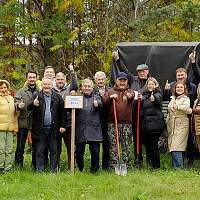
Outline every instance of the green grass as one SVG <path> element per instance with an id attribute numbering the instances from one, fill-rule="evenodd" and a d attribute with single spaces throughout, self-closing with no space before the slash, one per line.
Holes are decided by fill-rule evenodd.
<path id="1" fill-rule="evenodd" d="M 1 199 L 36 199 L 40 200 L 45 199 L 60 200 L 69 199 L 76 200 L 81 199 L 85 200 L 92 199 L 102 199 L 108 200 L 117 199 L 121 200 L 126 199 L 136 199 L 140 200 L 153 199 L 172 199 L 176 200 L 181 199 L 199 199 L 200 175 L 194 171 L 181 171 L 163 170 L 152 172 L 146 170 L 138 171 L 131 170 L 126 177 L 122 177 L 112 174 L 99 172 L 96 176 L 86 172 L 84 173 L 80 173 L 76 172 L 74 175 L 64 172 L 56 174 L 38 174 L 32 173 L 27 170 L 22 171 L 17 171 L 5 174 L 0 177 L 0 184 L 1 186 L 0 191 Z"/>
<path id="2" fill-rule="evenodd" d="M 91 174 L 89 171 L 89 159 L 88 152 L 85 160 L 86 166 L 85 165 L 86 170 L 82 173 L 75 171 L 75 175 L 71 175 L 65 168 L 66 164 L 65 156 L 63 151 L 61 166 L 62 171 L 57 174 L 53 174 L 49 173 L 39 174 L 31 172 L 30 163 L 30 154 L 26 153 L 25 166 L 23 170 L 19 170 L 15 169 L 14 171 L 0 175 L 0 200 L 46 200 L 116 200 L 153 200 L 157 199 L 168 200 L 195 200 L 199 200 L 200 177 L 198 159 L 195 163 L 194 168 L 190 170 L 176 171 L 171 168 L 170 155 L 161 155 L 161 170 L 155 171 L 148 170 L 146 167 L 141 170 L 131 169 L 126 177 L 122 177 L 112 173 L 100 171 L 96 174 Z"/>

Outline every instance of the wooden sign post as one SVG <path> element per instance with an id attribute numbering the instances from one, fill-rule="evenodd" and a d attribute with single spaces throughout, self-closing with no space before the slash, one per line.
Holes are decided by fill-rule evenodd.
<path id="1" fill-rule="evenodd" d="M 74 160 L 75 144 L 75 110 L 78 109 L 83 109 L 83 96 L 81 95 L 77 96 L 79 95 L 69 95 L 65 96 L 65 108 L 69 108 L 72 109 L 71 120 L 71 163 L 70 167 L 71 165 L 70 171 L 71 169 L 71 173 L 74 173 Z"/>

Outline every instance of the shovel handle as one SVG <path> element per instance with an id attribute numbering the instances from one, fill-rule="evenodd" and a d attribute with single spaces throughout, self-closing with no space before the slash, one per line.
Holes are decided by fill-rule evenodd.
<path id="1" fill-rule="evenodd" d="M 117 148 L 118 158 L 120 162 L 120 151 L 119 140 L 118 125 L 117 118 L 116 107 L 116 103 L 114 97 L 113 99 L 113 103 L 114 117 L 114 122 L 116 134 L 116 142 Z"/>
<path id="2" fill-rule="evenodd" d="M 139 96 L 138 100 L 137 113 L 137 125 L 136 129 L 137 127 L 136 134 L 136 151 L 139 156 L 140 146 L 140 108 L 141 100 Z"/>

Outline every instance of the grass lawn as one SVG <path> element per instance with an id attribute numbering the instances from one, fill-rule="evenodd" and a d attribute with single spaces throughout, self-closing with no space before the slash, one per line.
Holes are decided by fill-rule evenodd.
<path id="1" fill-rule="evenodd" d="M 72 176 L 65 168 L 66 163 L 63 151 L 61 166 L 61 171 L 57 174 L 46 173 L 44 174 L 38 174 L 31 172 L 30 163 L 30 154 L 26 153 L 25 166 L 23 170 L 15 170 L 12 172 L 0 175 L 0 200 L 45 200 L 69 200 L 67 199 L 76 200 L 121 200 L 148 200 L 150 199 L 177 200 L 181 199 L 186 200 L 199 200 L 200 198 L 199 192 L 200 188 L 199 160 L 195 161 L 195 165 L 192 170 L 174 171 L 171 167 L 170 155 L 161 155 L 161 170 L 157 171 L 152 171 L 145 168 L 141 170 L 131 169 L 126 177 L 122 177 L 112 173 L 100 171 L 96 175 L 92 174 L 86 170 L 82 174 L 77 171 Z M 87 156 L 85 160 L 86 165 L 85 168 L 89 170 L 89 156 Z"/>

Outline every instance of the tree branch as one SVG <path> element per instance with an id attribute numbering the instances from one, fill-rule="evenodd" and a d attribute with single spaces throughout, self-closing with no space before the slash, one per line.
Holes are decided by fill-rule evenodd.
<path id="1" fill-rule="evenodd" d="M 133 30 L 133 27 L 129 25 L 129 23 L 123 19 L 123 18 L 120 14 L 118 18 L 117 16 L 117 20 L 121 23 L 127 27 L 131 30 Z M 121 18 L 120 19 L 120 17 L 121 17 Z"/>
<path id="2" fill-rule="evenodd" d="M 40 13 L 43 19 L 44 19 L 44 13 L 43 13 L 39 2 L 37 1 L 39 0 L 33 0 L 33 1 L 36 5 L 37 6 Z"/>

